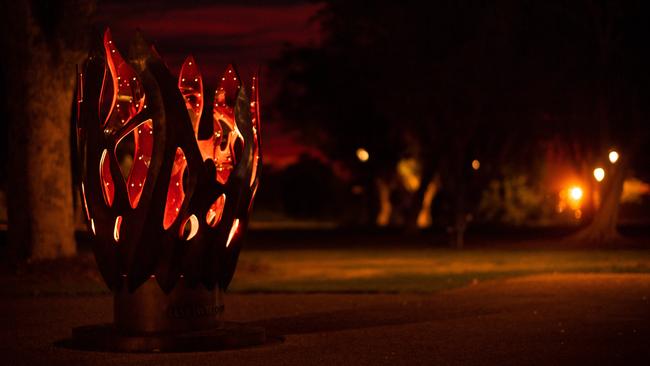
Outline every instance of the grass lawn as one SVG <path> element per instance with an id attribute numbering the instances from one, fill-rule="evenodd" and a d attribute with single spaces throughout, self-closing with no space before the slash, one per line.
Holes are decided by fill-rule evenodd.
<path id="1" fill-rule="evenodd" d="M 542 273 L 650 273 L 650 250 L 467 250 L 463 251 L 440 249 L 380 249 L 287 250 L 275 251 L 251 250 L 243 251 L 238 269 L 230 291 L 245 292 L 429 292 L 463 286 L 491 279 Z"/>
<path id="2" fill-rule="evenodd" d="M 542 273 L 650 273 L 650 250 L 564 250 L 470 249 L 462 251 L 443 249 L 408 248 L 402 249 L 381 247 L 377 249 L 348 249 L 344 248 L 328 249 L 282 249 L 276 250 L 246 249 L 242 252 L 238 268 L 229 291 L 246 293 L 253 292 L 431 292 L 469 285 L 486 280 Z M 58 263 L 28 267 L 17 274 L 4 272 L 0 274 L 0 296 L 68 295 L 87 294 L 108 294 L 107 290 L 98 274 L 91 254 L 87 253 L 76 258 Z"/>

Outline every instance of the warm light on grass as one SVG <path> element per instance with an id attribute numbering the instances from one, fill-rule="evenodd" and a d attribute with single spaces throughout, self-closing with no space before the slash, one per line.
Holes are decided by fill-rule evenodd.
<path id="1" fill-rule="evenodd" d="M 310 292 L 366 293 L 371 292 L 433 292 L 481 283 L 486 281 L 540 274 L 557 275 L 563 273 L 599 273 L 650 273 L 650 251 L 642 249 L 632 250 L 570 250 L 566 248 L 553 250 L 473 249 L 462 251 L 438 248 L 404 248 L 402 242 L 397 242 L 391 247 L 311 249 L 307 248 L 274 250 L 249 248 L 244 250 L 231 288 L 232 292 Z M 78 258 L 65 263 L 65 270 L 60 270 L 57 276 L 29 272 L 18 277 L 0 275 L 0 295 L 22 296 L 51 295 L 110 294 L 96 271 L 94 259 L 90 253 L 82 253 Z M 521 243 L 522 249 L 527 248 L 526 243 Z"/>
<path id="2" fill-rule="evenodd" d="M 593 174 L 596 181 L 600 182 L 604 179 L 605 175 L 605 171 L 603 168 L 597 167 L 599 168 L 594 169 Z"/>
<path id="3" fill-rule="evenodd" d="M 236 292 L 302 292 L 429 292 L 470 285 L 496 279 L 518 277 L 536 274 L 579 273 L 650 273 L 650 252 L 642 250 L 622 250 L 618 251 L 596 250 L 583 251 L 577 250 L 551 250 L 537 251 L 498 249 L 478 249 L 463 251 L 440 249 L 404 249 L 398 250 L 382 248 L 354 249 L 309 249 L 273 251 L 265 250 L 248 250 L 243 252 L 232 289 Z"/>

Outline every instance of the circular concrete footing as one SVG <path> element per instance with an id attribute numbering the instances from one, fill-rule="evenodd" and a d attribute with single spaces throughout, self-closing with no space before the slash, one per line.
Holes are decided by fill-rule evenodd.
<path id="1" fill-rule="evenodd" d="M 266 333 L 264 329 L 239 323 L 225 322 L 222 327 L 204 330 L 179 333 L 155 333 L 125 334 L 121 333 L 111 324 L 85 326 L 74 328 L 72 338 L 67 346 L 73 348 L 98 351 L 121 352 L 176 352 L 207 351 L 242 348 L 260 345 L 266 343 Z"/>

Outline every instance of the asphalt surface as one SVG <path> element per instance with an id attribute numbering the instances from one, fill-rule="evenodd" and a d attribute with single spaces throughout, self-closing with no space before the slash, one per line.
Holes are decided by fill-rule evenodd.
<path id="1" fill-rule="evenodd" d="M 213 352 L 158 354 L 127 354 L 81 351 L 58 347 L 57 342 L 70 336 L 71 327 L 108 322 L 112 319 L 110 296 L 32 297 L 0 299 L 0 365 L 347 365 L 457 365 L 470 364 L 518 365 L 527 364 L 548 365 L 627 364 L 650 365 L 650 274 L 550 274 L 478 283 L 464 288 L 432 294 L 233 294 L 226 297 L 226 320 L 245 322 L 263 326 L 272 334 L 282 337 L 283 341 L 248 349 Z"/>

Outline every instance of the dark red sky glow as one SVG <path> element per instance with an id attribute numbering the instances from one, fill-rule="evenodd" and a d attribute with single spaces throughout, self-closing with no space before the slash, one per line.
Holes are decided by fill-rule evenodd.
<path id="1" fill-rule="evenodd" d="M 227 63 L 235 62 L 244 73 L 259 65 L 263 65 L 271 59 L 280 55 L 283 48 L 288 44 L 301 46 L 319 43 L 320 29 L 318 23 L 309 20 L 322 8 L 321 4 L 302 4 L 263 6 L 219 5 L 200 5 L 184 6 L 180 4 L 162 4 L 120 3 L 103 5 L 100 9 L 100 23 L 110 26 L 114 35 L 118 42 L 126 43 L 133 32 L 137 29 L 141 29 L 146 38 L 150 39 L 172 68 L 178 68 L 187 54 L 193 54 L 206 76 L 212 75 L 216 78 Z"/>
<path id="2" fill-rule="evenodd" d="M 117 44 L 126 53 L 129 41 L 135 31 L 139 29 L 149 41 L 153 43 L 172 71 L 177 73 L 186 55 L 193 54 L 200 68 L 206 85 L 215 85 L 228 63 L 236 64 L 243 80 L 247 80 L 258 67 L 262 69 L 262 103 L 271 101 L 276 89 L 271 80 L 264 78 L 267 62 L 279 56 L 286 45 L 301 46 L 317 45 L 320 41 L 321 33 L 319 23 L 312 19 L 324 5 L 316 3 L 304 3 L 264 5 L 210 4 L 186 4 L 171 2 L 135 2 L 102 3 L 98 9 L 99 25 L 110 27 Z M 262 115 L 265 164 L 281 168 L 294 162 L 301 153 L 319 155 L 317 150 L 298 143 L 294 134 L 288 133 L 279 121 L 270 120 Z"/>

